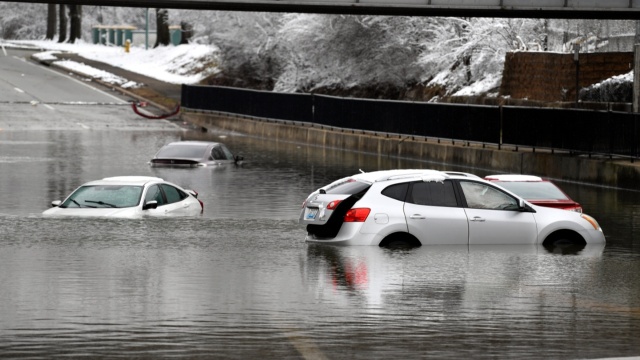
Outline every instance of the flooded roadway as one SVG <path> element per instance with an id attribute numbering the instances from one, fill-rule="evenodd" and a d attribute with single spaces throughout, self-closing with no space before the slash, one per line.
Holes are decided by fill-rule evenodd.
<path id="1" fill-rule="evenodd" d="M 0 358 L 49 358 L 53 356 L 143 358 L 176 357 L 295 359 L 448 358 L 590 358 L 640 355 L 640 253 L 637 236 L 640 193 L 568 184 L 561 185 L 601 222 L 608 239 L 606 247 L 587 247 L 578 254 L 552 253 L 540 247 L 424 247 L 410 251 L 393 251 L 372 247 L 316 247 L 304 243 L 304 230 L 296 223 L 301 202 L 310 191 L 332 180 L 358 171 L 405 167 L 457 169 L 453 167 L 337 151 L 229 134 L 203 133 L 161 128 L 139 130 L 135 129 L 0 131 L 0 319 Z M 52 219 L 39 216 L 52 200 L 62 198 L 82 182 L 114 175 L 156 175 L 198 191 L 206 209 L 199 218 L 159 220 Z M 162 144 L 179 139 L 209 139 L 223 142 L 246 157 L 245 165 L 187 170 L 150 168 L 146 162 Z"/>
<path id="2" fill-rule="evenodd" d="M 119 103 L 98 105 L 49 104 L 52 108 L 23 103 L 0 103 L 0 211 L 0 358 L 49 359 L 59 357 L 92 358 L 349 359 L 426 358 L 533 358 L 581 359 L 640 356 L 640 193 L 565 183 L 561 186 L 601 223 L 607 237 L 607 246 L 587 247 L 576 253 L 555 252 L 536 246 L 424 247 L 408 251 L 393 251 L 372 247 L 313 246 L 303 242 L 305 230 L 296 223 L 301 204 L 308 193 L 335 179 L 358 172 L 394 168 L 430 168 L 468 171 L 484 175 L 491 171 L 331 150 L 225 133 L 203 133 L 184 130 L 184 124 L 144 120 Z M 54 200 L 62 198 L 83 182 L 114 175 L 153 175 L 198 191 L 205 205 L 204 214 L 198 218 L 125 220 L 43 218 L 40 214 Z M 220 140 L 247 159 L 243 165 L 187 170 L 150 168 L 146 162 L 165 143 L 182 139 Z"/>

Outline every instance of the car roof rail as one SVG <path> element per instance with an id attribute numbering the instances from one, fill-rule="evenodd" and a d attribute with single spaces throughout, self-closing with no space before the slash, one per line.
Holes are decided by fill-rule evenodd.
<path id="1" fill-rule="evenodd" d="M 424 170 L 415 170 L 415 172 L 410 172 L 395 174 L 390 174 L 380 177 L 374 181 L 386 181 L 402 179 L 411 178 L 424 178 L 425 175 L 437 175 L 442 176 L 449 179 L 449 175 L 443 172 L 436 170 L 426 169 Z"/>
<path id="2" fill-rule="evenodd" d="M 444 171 L 447 175 L 454 176 L 458 176 L 474 178 L 483 179 L 479 176 L 474 174 L 464 172 L 450 171 Z"/>

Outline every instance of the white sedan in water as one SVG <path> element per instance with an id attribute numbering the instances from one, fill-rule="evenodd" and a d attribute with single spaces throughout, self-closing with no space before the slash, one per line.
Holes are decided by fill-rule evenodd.
<path id="1" fill-rule="evenodd" d="M 135 176 L 121 176 L 119 177 L 111 177 L 85 183 L 78 188 L 63 201 L 57 200 L 52 202 L 52 208 L 42 212 L 46 216 L 78 216 L 101 217 L 136 218 L 147 216 L 184 216 L 197 215 L 203 213 L 203 204 L 197 197 L 197 192 L 185 189 L 157 177 Z"/>

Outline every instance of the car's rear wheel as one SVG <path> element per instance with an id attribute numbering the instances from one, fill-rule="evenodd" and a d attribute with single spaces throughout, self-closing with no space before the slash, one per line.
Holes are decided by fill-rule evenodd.
<path id="1" fill-rule="evenodd" d="M 422 246 L 421 245 L 420 241 L 411 234 L 403 233 L 396 233 L 386 237 L 378 246 L 391 249 L 410 249 Z"/>

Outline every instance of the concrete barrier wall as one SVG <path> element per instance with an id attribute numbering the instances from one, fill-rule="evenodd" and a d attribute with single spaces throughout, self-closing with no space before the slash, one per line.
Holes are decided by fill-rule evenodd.
<path id="1" fill-rule="evenodd" d="M 376 135 L 355 131 L 336 128 L 327 128 L 309 124 L 243 117 L 226 114 L 198 112 L 183 109 L 183 120 L 204 128 L 238 132 L 253 136 L 272 139 L 276 141 L 294 142 L 326 147 L 384 155 L 393 155 L 441 163 L 469 166 L 494 172 L 529 174 L 551 178 L 640 191 L 640 164 L 626 160 L 592 159 L 568 154 L 535 152 L 530 149 L 501 148 L 470 144 L 459 141 L 428 139 L 396 134 Z"/>

